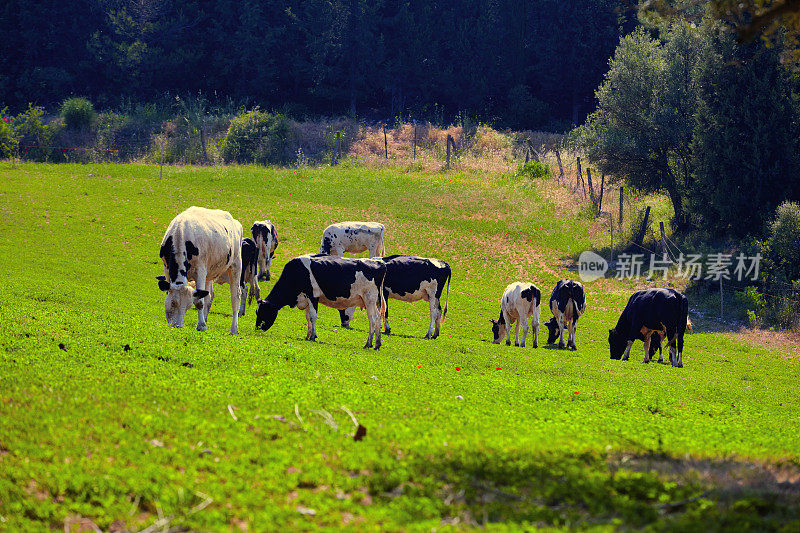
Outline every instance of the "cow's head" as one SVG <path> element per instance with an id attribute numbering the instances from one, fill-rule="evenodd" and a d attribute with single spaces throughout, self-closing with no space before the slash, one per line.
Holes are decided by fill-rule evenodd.
<path id="1" fill-rule="evenodd" d="M 267 300 L 259 299 L 257 303 L 256 320 L 256 329 L 261 329 L 266 332 L 274 323 L 278 313 L 278 307 L 270 303 L 268 299 Z"/>
<path id="2" fill-rule="evenodd" d="M 547 344 L 554 344 L 560 333 L 560 329 L 557 322 L 556 318 L 552 317 L 545 325 L 547 326 L 548 330 L 548 335 Z"/>
<path id="3" fill-rule="evenodd" d="M 198 309 L 202 309 L 203 304 L 202 299 L 209 294 L 207 290 L 195 290 L 194 286 L 187 284 L 180 284 L 173 288 L 163 275 L 157 277 L 159 289 L 166 293 L 165 302 L 165 312 L 168 325 L 172 327 L 183 327 L 183 323 L 186 311 L 194 304 Z"/>
<path id="4" fill-rule="evenodd" d="M 610 349 L 610 358 L 617 360 L 621 359 L 627 345 L 627 340 L 625 336 L 619 333 L 613 328 L 609 330 L 609 337 L 608 337 Z M 652 352 L 652 345 L 651 350 Z"/>
<path id="5" fill-rule="evenodd" d="M 491 325 L 492 323 L 493 344 L 500 344 L 502 338 L 507 335 L 507 325 L 501 312 L 500 318 L 497 320 L 490 319 Z"/>

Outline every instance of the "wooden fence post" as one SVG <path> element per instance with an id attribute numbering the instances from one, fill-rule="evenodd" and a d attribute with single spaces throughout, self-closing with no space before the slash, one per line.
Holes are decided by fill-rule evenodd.
<path id="1" fill-rule="evenodd" d="M 559 175 L 558 180 L 560 184 L 564 178 L 564 172 L 562 163 L 559 150 L 556 147 L 556 156 L 560 174 Z"/>
<path id="2" fill-rule="evenodd" d="M 619 220 L 618 218 L 619 227 L 622 228 L 623 220 L 623 209 L 624 191 L 624 187 L 620 187 L 619 192 Z"/>
<path id="3" fill-rule="evenodd" d="M 340 149 L 340 136 L 341 132 L 337 130 L 336 135 L 336 137 L 333 155 L 332 158 L 331 165 L 332 167 L 336 165 L 337 163 L 338 158 Z"/>
<path id="4" fill-rule="evenodd" d="M 447 141 L 446 164 L 446 168 L 450 169 L 451 147 L 451 143 L 453 150 L 453 156 L 455 156 L 455 144 L 454 140 L 449 133 L 447 136 Z"/>
<path id="5" fill-rule="evenodd" d="M 614 228 L 613 219 L 613 214 L 609 212 L 610 232 L 610 242 L 611 242 L 610 246 L 609 265 L 613 260 L 613 226 Z"/>
<path id="6" fill-rule="evenodd" d="M 643 242 L 648 226 L 649 218 L 651 207 L 647 205 L 645 212 L 644 219 L 642 225 L 637 234 L 635 241 L 634 241 L 636 245 L 641 246 Z"/>
<path id="7" fill-rule="evenodd" d="M 386 126 L 384 123 L 383 128 L 383 129 L 385 144 L 385 158 L 388 159 L 388 144 L 386 130 Z"/>
<path id="8" fill-rule="evenodd" d="M 587 172 L 587 181 L 589 193 L 589 198 L 592 204 L 592 208 L 596 208 L 596 204 L 595 199 L 591 174 L 591 170 L 588 166 L 586 170 Z"/>
<path id="9" fill-rule="evenodd" d="M 580 158 L 579 156 L 576 158 L 577 162 L 576 181 L 576 185 L 575 189 L 576 191 L 580 189 L 581 177 L 581 165 Z"/>
<path id="10" fill-rule="evenodd" d="M 416 121 L 414 122 L 413 139 L 413 158 L 415 161 L 416 155 L 417 135 L 417 128 Z"/>
<path id="11" fill-rule="evenodd" d="M 659 221 L 660 231 L 660 236 L 662 251 L 662 256 L 668 254 L 668 250 L 667 248 L 665 234 L 664 225 L 663 221 Z"/>
<path id="12" fill-rule="evenodd" d="M 526 147 L 525 156 L 525 164 L 527 165 L 529 162 L 529 148 Z"/>
<path id="13" fill-rule="evenodd" d="M 164 139 L 163 135 L 166 133 L 162 133 L 161 144 L 160 149 L 161 147 L 160 154 L 161 152 L 160 159 L 160 179 L 163 179 L 163 168 L 164 146 Z"/>
<path id="14" fill-rule="evenodd" d="M 603 174 L 605 173 L 601 174 L 601 186 L 598 205 L 598 214 L 602 212 L 602 204 L 604 192 L 604 181 L 605 175 Z"/>

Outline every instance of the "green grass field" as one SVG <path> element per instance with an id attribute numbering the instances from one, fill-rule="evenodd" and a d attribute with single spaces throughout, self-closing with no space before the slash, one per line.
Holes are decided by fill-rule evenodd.
<path id="1" fill-rule="evenodd" d="M 800 390 L 797 358 L 700 330 L 687 334 L 683 369 L 642 362 L 642 344 L 636 344 L 630 363 L 609 360 L 606 338 L 633 288 L 630 283 L 604 279 L 587 285 L 587 312 L 578 326 L 577 352 L 541 347 L 492 346 L 489 318 L 497 318 L 502 290 L 510 281 L 534 281 L 547 296 L 558 278 L 576 276 L 564 267 L 570 257 L 595 246 L 580 211 L 564 211 L 547 195 L 553 186 L 480 173 L 439 173 L 359 167 L 284 169 L 171 167 L 160 180 L 157 167 L 133 165 L 41 165 L 0 162 L 0 346 L 0 530 L 130 530 L 173 531 L 354 529 L 366 530 L 555 529 L 800 530 Z M 273 281 L 261 283 L 265 295 L 289 258 L 318 250 L 322 229 L 331 222 L 350 219 L 381 221 L 387 226 L 386 251 L 440 257 L 453 267 L 448 316 L 438 340 L 423 340 L 428 324 L 427 303 L 391 302 L 393 332 L 378 351 L 364 350 L 366 315 L 359 311 L 350 331 L 339 328 L 337 311 L 320 307 L 317 343 L 305 341 L 305 313 L 285 307 L 269 332 L 255 331 L 255 308 L 240 320 L 240 336 L 229 336 L 231 306 L 226 288 L 219 291 L 205 333 L 195 331 L 196 313 L 190 310 L 183 329 L 168 328 L 155 277 L 164 271 L 157 253 L 164 230 L 175 215 L 192 204 L 229 210 L 248 229 L 254 220 L 269 218 L 277 225 L 281 241 L 273 265 Z M 348 410 L 368 431 L 361 441 L 352 439 L 355 427 Z"/>

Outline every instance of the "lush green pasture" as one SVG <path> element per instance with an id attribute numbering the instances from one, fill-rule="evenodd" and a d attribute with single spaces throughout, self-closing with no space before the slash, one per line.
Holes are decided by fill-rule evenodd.
<path id="1" fill-rule="evenodd" d="M 591 247 L 587 220 L 547 199 L 540 185 L 482 174 L 428 173 L 354 167 L 284 170 L 243 167 L 166 169 L 162 180 L 156 167 L 128 165 L 25 165 L 0 164 L 0 530 L 68 529 L 95 524 L 102 529 L 276 530 L 350 527 L 357 530 L 460 529 L 480 525 L 499 530 L 546 526 L 561 528 L 772 529 L 799 530 L 800 393 L 797 359 L 710 333 L 687 334 L 683 369 L 642 363 L 641 343 L 628 363 L 610 360 L 605 338 L 633 288 L 609 279 L 587 285 L 588 311 L 579 326 L 576 352 L 547 348 L 492 346 L 488 318 L 497 318 L 501 290 L 512 280 L 532 280 L 548 295 L 557 278 L 571 276 L 563 260 Z M 190 310 L 183 329 L 168 329 L 155 277 L 164 271 L 157 253 L 166 225 L 190 204 L 227 209 L 248 228 L 255 219 L 269 218 L 277 225 L 281 241 L 273 265 L 273 281 L 289 257 L 318 250 L 320 233 L 328 223 L 348 219 L 379 220 L 387 226 L 386 252 L 437 256 L 453 266 L 448 315 L 440 339 L 426 341 L 427 304 L 390 301 L 393 331 L 379 351 L 365 350 L 366 316 L 360 311 L 351 330 L 340 329 L 337 311 L 321 307 L 318 343 L 305 342 L 305 315 L 285 308 L 270 332 L 254 331 L 255 309 L 249 307 L 237 337 L 228 336 L 231 308 L 225 287 L 219 291 L 205 333 L 195 331 L 196 314 Z M 355 427 L 347 409 L 368 431 L 361 441 L 352 439 Z"/>

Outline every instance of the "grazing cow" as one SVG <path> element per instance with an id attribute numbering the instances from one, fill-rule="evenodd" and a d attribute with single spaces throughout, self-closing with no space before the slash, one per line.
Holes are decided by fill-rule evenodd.
<path id="1" fill-rule="evenodd" d="M 528 331 L 528 317 L 532 317 L 531 323 L 534 333 L 533 349 L 537 347 L 540 311 L 541 292 L 533 283 L 514 282 L 507 286 L 501 299 L 501 312 L 498 320 L 489 320 L 492 324 L 493 344 L 499 344 L 502 337 L 506 336 L 506 344 L 510 345 L 511 324 L 516 323 L 515 332 L 515 346 L 524 347 Z M 523 330 L 522 343 L 519 342 L 519 328 L 521 322 Z"/>
<path id="2" fill-rule="evenodd" d="M 382 290 L 387 267 L 380 261 L 368 259 L 355 259 L 319 254 L 300 256 L 289 261 L 266 299 L 258 301 L 256 327 L 266 331 L 272 326 L 280 309 L 287 305 L 306 311 L 308 327 L 306 340 L 316 340 L 316 322 L 318 302 L 337 309 L 359 306 L 366 309 L 369 321 L 369 335 L 365 348 L 372 347 L 374 335 L 376 351 L 381 345 L 381 318 L 385 311 L 385 301 Z"/>
<path id="3" fill-rule="evenodd" d="M 659 363 L 664 362 L 660 347 L 665 340 L 670 350 L 670 363 L 676 367 L 682 367 L 683 337 L 688 325 L 688 301 L 685 295 L 673 289 L 655 288 L 638 291 L 631 296 L 615 327 L 609 330 L 610 355 L 612 359 L 628 360 L 633 342 L 638 339 L 644 341 L 645 354 L 643 363 L 648 363 L 656 349 L 650 342 L 656 342 L 659 350 Z"/>
<path id="4" fill-rule="evenodd" d="M 160 248 L 160 256 L 164 264 L 165 276 L 157 276 L 159 288 L 167 293 L 165 300 L 165 308 L 168 325 L 182 328 L 186 311 L 194 304 L 198 311 L 197 331 L 206 331 L 208 314 L 213 298 L 213 284 L 216 279 L 240 280 L 242 268 L 241 246 L 243 231 L 241 224 L 226 211 L 207 209 L 193 206 L 176 216 L 168 226 Z M 232 324 L 230 334 L 238 334 L 238 313 L 241 296 L 240 283 L 231 283 Z M 190 281 L 195 282 L 193 287 Z"/>
<path id="5" fill-rule="evenodd" d="M 576 329 L 578 320 L 585 310 L 586 300 L 583 285 L 571 279 L 559 280 L 550 298 L 550 307 L 554 316 L 546 325 L 549 331 L 547 344 L 553 344 L 559 337 L 559 347 L 564 348 L 563 334 L 566 326 L 568 330 L 568 339 L 567 346 L 576 349 L 575 340 Z"/>
<path id="6" fill-rule="evenodd" d="M 271 276 L 270 272 L 272 259 L 273 259 L 275 250 L 279 244 L 278 235 L 275 226 L 268 220 L 257 221 L 252 225 L 251 230 L 252 237 L 258 248 L 260 273 L 259 271 L 258 280 L 270 280 Z"/>
<path id="7" fill-rule="evenodd" d="M 241 301 L 239 311 L 239 316 L 245 316 L 246 304 L 251 305 L 253 298 L 260 299 L 260 288 L 258 284 L 257 273 L 259 262 L 259 250 L 255 242 L 249 238 L 245 238 L 242 242 L 242 269 L 239 282 L 241 290 Z M 215 283 L 222 284 L 229 283 L 228 278 L 218 278 Z M 211 296 L 212 302 L 214 297 L 214 293 L 212 290 Z M 250 288 L 248 295 L 248 284 Z"/>
<path id="8" fill-rule="evenodd" d="M 429 339 L 438 337 L 442 321 L 446 316 L 449 297 L 449 285 L 451 274 L 450 266 L 445 262 L 438 259 L 404 255 L 393 255 L 379 258 L 386 266 L 386 273 L 383 292 L 387 304 L 384 318 L 386 334 L 391 334 L 391 329 L 389 324 L 388 299 L 392 298 L 408 302 L 414 302 L 422 300 L 429 302 L 430 314 L 430 322 L 429 329 L 425 337 Z M 354 307 L 340 312 L 342 327 L 348 327 L 355 311 Z M 447 283 L 447 294 L 444 309 L 442 308 L 440 299 L 445 287 Z"/>
<path id="9" fill-rule="evenodd" d="M 382 255 L 384 232 L 385 228 L 381 223 L 348 221 L 329 225 L 324 231 L 321 243 L 320 253 L 332 255 L 341 256 L 346 252 L 353 253 L 369 252 L 369 257 L 375 257 Z"/>

